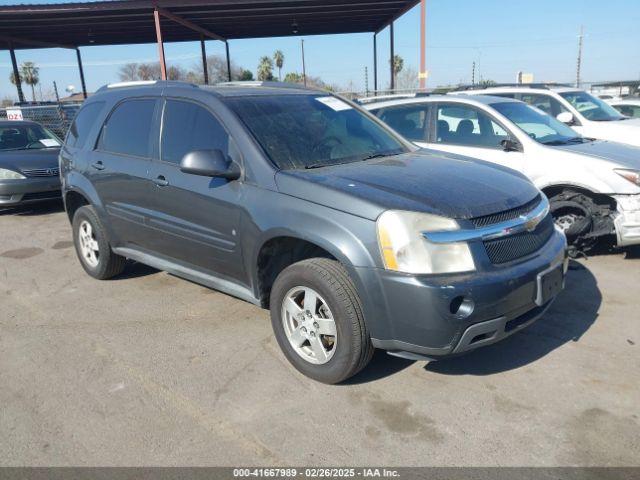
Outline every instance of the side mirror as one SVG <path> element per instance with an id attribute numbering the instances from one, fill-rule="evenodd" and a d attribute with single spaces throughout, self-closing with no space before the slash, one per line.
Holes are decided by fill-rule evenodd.
<path id="1" fill-rule="evenodd" d="M 500 144 L 505 152 L 520 151 L 521 151 L 521 148 L 519 143 L 513 140 L 509 139 L 505 139 L 500 142 Z"/>
<path id="2" fill-rule="evenodd" d="M 566 111 L 561 113 L 556 116 L 556 119 L 561 122 L 568 125 L 572 125 L 574 123 L 574 119 L 573 115 L 569 112 Z"/>
<path id="3" fill-rule="evenodd" d="M 240 169 L 236 163 L 230 160 L 219 150 L 196 150 L 187 153 L 182 159 L 180 166 L 180 170 L 185 173 L 203 176 L 224 178 L 228 180 L 237 180 L 241 175 Z"/>

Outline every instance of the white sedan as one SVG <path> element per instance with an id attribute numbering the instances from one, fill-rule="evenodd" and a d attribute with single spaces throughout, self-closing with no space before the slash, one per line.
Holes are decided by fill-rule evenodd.
<path id="1" fill-rule="evenodd" d="M 607 102 L 623 115 L 633 118 L 640 118 L 640 98 L 622 98 L 609 100 Z"/>
<path id="2" fill-rule="evenodd" d="M 595 244 L 597 238 L 614 234 L 619 246 L 640 245 L 640 148 L 622 144 L 582 137 L 570 128 L 541 110 L 513 99 L 479 95 L 447 95 L 394 100 L 363 105 L 369 110 L 401 134 L 420 146 L 481 159 L 514 169 L 526 175 L 549 197 L 554 218 L 576 250 L 586 251 Z M 486 188 L 501 188 L 498 184 Z"/>

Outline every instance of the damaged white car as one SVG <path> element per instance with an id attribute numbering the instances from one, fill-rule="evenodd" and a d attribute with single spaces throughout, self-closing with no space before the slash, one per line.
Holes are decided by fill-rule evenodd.
<path id="1" fill-rule="evenodd" d="M 618 246 L 623 247 L 640 244 L 640 148 L 622 144 L 582 137 L 562 123 L 539 109 L 513 99 L 479 95 L 449 95 L 401 99 L 377 103 L 369 103 L 364 106 L 401 134 L 420 146 L 478 158 L 518 170 L 528 176 L 549 198 L 555 222 L 565 233 L 574 254 L 589 251 L 601 237 L 614 236 Z M 487 188 L 500 188 L 500 185 L 488 185 Z"/>

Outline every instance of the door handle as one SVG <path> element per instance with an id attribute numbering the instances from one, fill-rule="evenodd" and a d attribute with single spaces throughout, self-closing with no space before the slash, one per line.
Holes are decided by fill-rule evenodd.
<path id="1" fill-rule="evenodd" d="M 155 180 L 154 178 L 154 182 L 157 186 L 162 187 L 169 185 L 169 183 L 163 175 L 159 175 Z"/>
<path id="2" fill-rule="evenodd" d="M 98 161 L 94 163 L 93 162 L 92 166 L 94 169 L 99 170 L 104 170 L 105 167 L 102 161 Z"/>

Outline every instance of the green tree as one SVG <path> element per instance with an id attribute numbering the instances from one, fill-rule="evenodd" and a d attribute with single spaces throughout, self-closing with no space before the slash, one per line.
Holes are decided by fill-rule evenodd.
<path id="1" fill-rule="evenodd" d="M 39 82 L 39 68 L 32 62 L 25 62 L 21 64 L 19 71 L 20 80 L 26 84 L 31 86 L 32 94 L 32 99 L 35 103 L 36 100 L 35 95 L 35 87 Z M 10 78 L 10 82 L 16 86 L 16 80 L 12 71 Z"/>
<path id="2" fill-rule="evenodd" d="M 485 80 L 486 79 L 481 79 L 479 83 L 479 86 L 486 88 L 494 86 L 498 85 L 497 84 L 497 82 L 493 80 L 489 79 Z"/>
<path id="3" fill-rule="evenodd" d="M 399 55 L 394 55 L 393 60 L 393 66 L 394 84 L 396 84 L 396 79 L 398 74 L 403 70 L 404 66 L 404 59 Z"/>
<path id="4" fill-rule="evenodd" d="M 263 81 L 269 81 L 273 80 L 273 62 L 271 58 L 267 56 L 263 56 L 260 60 L 258 67 L 257 76 L 258 80 Z"/>
<path id="5" fill-rule="evenodd" d="M 239 80 L 244 81 L 253 81 L 254 79 L 253 73 L 250 70 L 242 69 L 240 73 Z"/>
<path id="6" fill-rule="evenodd" d="M 301 74 L 293 72 L 292 72 L 285 74 L 284 82 L 293 83 L 303 83 L 303 78 Z"/>
<path id="7" fill-rule="evenodd" d="M 278 77 L 279 81 L 282 81 L 281 72 L 282 69 L 284 64 L 284 60 L 285 58 L 283 52 L 279 50 L 276 50 L 273 57 L 275 64 L 278 69 Z"/>

